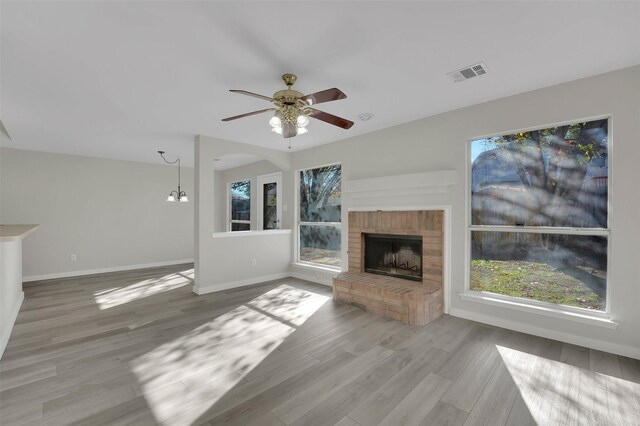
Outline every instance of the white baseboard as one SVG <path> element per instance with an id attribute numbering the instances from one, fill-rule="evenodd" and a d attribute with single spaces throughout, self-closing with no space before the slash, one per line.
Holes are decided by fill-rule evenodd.
<path id="1" fill-rule="evenodd" d="M 312 265 L 301 262 L 295 262 L 290 264 L 289 270 L 290 276 L 296 278 L 328 286 L 333 286 L 333 278 L 342 272 L 333 268 L 316 265 Z"/>
<path id="2" fill-rule="evenodd" d="M 85 270 L 71 271 L 58 273 L 35 275 L 23 277 L 23 282 L 28 282 L 45 280 L 80 276 L 87 275 L 91 275 L 103 273 L 126 271 L 130 270 L 141 269 L 165 266 L 187 263 L 193 263 L 195 259 L 191 258 L 192 259 L 184 259 L 133 265 L 120 266 L 104 268 Z"/>
<path id="3" fill-rule="evenodd" d="M 286 278 L 292 276 L 287 272 L 283 273 L 279 273 L 270 275 L 266 275 L 258 277 L 230 282 L 206 286 L 194 285 L 193 288 L 193 292 L 200 295 L 232 289 L 279 279 Z"/>
<path id="4" fill-rule="evenodd" d="M 6 324 L 2 324 L 2 328 L 0 331 L 0 359 L 1 359 L 11 334 L 14 325 L 18 315 L 19 311 L 24 299 L 24 292 L 21 292 L 19 297 L 13 308 L 13 310 Z"/>
<path id="5" fill-rule="evenodd" d="M 289 276 L 319 284 L 328 286 L 332 287 L 333 283 L 333 277 L 329 276 L 322 276 L 317 274 L 313 274 L 315 275 L 298 272 L 290 272 Z"/>
<path id="6" fill-rule="evenodd" d="M 451 308 L 450 315 L 499 327 L 538 336 L 589 348 L 633 358 L 640 359 L 640 348 L 608 342 L 571 334 L 511 321 L 504 320 L 504 319 L 459 309 Z"/>

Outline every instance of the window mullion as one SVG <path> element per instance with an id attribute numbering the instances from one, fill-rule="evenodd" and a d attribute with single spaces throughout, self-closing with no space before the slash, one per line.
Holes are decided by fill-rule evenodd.
<path id="1" fill-rule="evenodd" d="M 491 232 L 519 232 L 524 233 L 547 234 L 572 235 L 581 235 L 606 236 L 610 236 L 610 230 L 602 228 L 587 228 L 537 227 L 515 226 L 495 225 L 473 225 L 469 226 L 470 231 Z"/>

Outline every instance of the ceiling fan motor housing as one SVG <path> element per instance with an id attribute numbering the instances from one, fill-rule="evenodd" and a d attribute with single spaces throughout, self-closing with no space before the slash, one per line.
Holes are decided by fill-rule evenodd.
<path id="1" fill-rule="evenodd" d="M 300 92 L 291 89 L 291 85 L 295 82 L 296 76 L 292 74 L 283 74 L 283 79 L 289 88 L 285 90 L 281 90 L 273 94 L 273 101 L 276 107 L 279 112 L 282 123 L 296 124 L 298 116 L 302 114 L 307 114 L 307 112 L 303 109 L 309 105 L 301 99 L 304 95 Z"/>
<path id="2" fill-rule="evenodd" d="M 286 105 L 295 105 L 304 95 L 300 92 L 293 90 L 287 89 L 289 90 L 283 90 L 276 92 L 273 96 L 274 101 L 276 101 Z M 299 101 L 302 102 L 304 105 L 304 101 Z"/>

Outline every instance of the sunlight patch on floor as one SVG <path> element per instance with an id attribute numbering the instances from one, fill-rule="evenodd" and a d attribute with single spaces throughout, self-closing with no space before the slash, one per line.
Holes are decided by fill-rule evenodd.
<path id="1" fill-rule="evenodd" d="M 184 271 L 169 274 L 161 277 L 144 280 L 122 287 L 106 290 L 102 290 L 94 293 L 95 300 L 101 310 L 107 309 L 161 293 L 192 284 L 194 271 L 192 268 Z"/>
<path id="2" fill-rule="evenodd" d="M 184 331 L 172 330 L 178 337 L 135 359 L 131 364 L 139 384 L 138 394 L 143 395 L 159 424 L 191 424 L 210 408 L 257 366 L 307 319 L 330 298 L 288 286 L 282 285 L 257 297 L 250 302 L 192 329 L 186 323 Z"/>
<path id="3" fill-rule="evenodd" d="M 326 303 L 329 297 L 310 292 L 286 285 L 282 285 L 250 301 L 247 305 L 257 308 L 262 311 L 298 326 L 302 325 L 319 307 Z"/>
<path id="4" fill-rule="evenodd" d="M 588 371 L 574 366 L 501 346 L 496 346 L 530 413 L 537 424 L 571 424 L 577 419 L 583 419 L 585 424 L 617 424 L 621 424 L 611 418 L 611 413 L 617 413 L 632 424 L 640 424 L 640 389 L 640 384 L 613 377 L 605 374 Z M 607 390 L 616 397 L 612 400 L 606 399 Z"/>

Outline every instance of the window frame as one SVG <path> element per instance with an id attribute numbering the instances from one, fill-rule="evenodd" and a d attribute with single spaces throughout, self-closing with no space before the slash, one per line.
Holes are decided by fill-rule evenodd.
<path id="1" fill-rule="evenodd" d="M 459 296 L 464 300 L 541 314 L 546 316 L 564 318 L 615 329 L 617 323 L 610 321 L 611 309 L 612 282 L 610 274 L 611 269 L 612 225 L 612 190 L 613 174 L 612 170 L 613 136 L 613 118 L 611 114 L 595 116 L 568 120 L 560 122 L 497 132 L 468 138 L 465 143 L 465 229 L 465 275 L 464 290 Z M 473 225 L 472 220 L 472 173 L 471 148 L 472 142 L 482 139 L 512 134 L 520 132 L 527 132 L 584 122 L 593 121 L 607 119 L 607 228 L 584 228 L 568 227 L 489 225 Z M 472 232 L 507 232 L 591 236 L 603 236 L 607 238 L 607 273 L 605 295 L 605 307 L 603 311 L 558 304 L 532 299 L 476 290 L 471 288 Z"/>
<path id="2" fill-rule="evenodd" d="M 256 217 L 257 229 L 259 231 L 277 230 L 282 229 L 283 193 L 284 193 L 282 183 L 282 172 L 275 172 L 257 176 L 257 182 L 256 203 L 258 208 Z M 264 229 L 264 186 L 270 183 L 276 183 L 276 212 L 277 228 L 273 229 Z"/>
<path id="3" fill-rule="evenodd" d="M 295 203 L 295 236 L 294 240 L 295 258 L 295 263 L 308 267 L 339 272 L 342 270 L 342 220 L 343 194 L 343 165 L 340 161 L 296 169 L 294 177 Z M 309 222 L 300 220 L 301 205 L 300 192 L 300 173 L 304 171 L 336 165 L 340 165 L 341 179 L 340 185 L 341 193 L 341 222 Z M 337 267 L 303 260 L 300 259 L 300 244 L 301 226 L 307 226 L 330 227 L 336 228 L 340 230 L 341 238 L 341 246 L 340 250 L 341 258 L 341 265 Z"/>
<path id="4" fill-rule="evenodd" d="M 251 221 L 252 209 L 251 194 L 252 184 L 251 179 L 247 178 L 232 181 L 227 183 L 227 232 L 247 232 L 251 230 Z M 236 220 L 232 219 L 233 215 L 232 208 L 232 199 L 231 188 L 234 183 L 249 182 L 249 220 Z M 242 224 L 248 224 L 250 229 L 241 231 L 233 231 L 233 223 Z"/>

